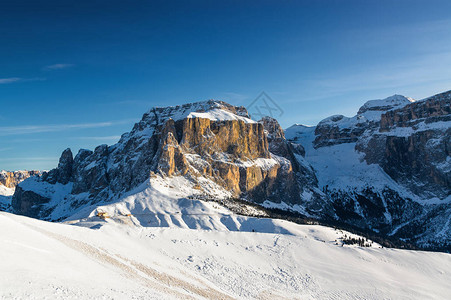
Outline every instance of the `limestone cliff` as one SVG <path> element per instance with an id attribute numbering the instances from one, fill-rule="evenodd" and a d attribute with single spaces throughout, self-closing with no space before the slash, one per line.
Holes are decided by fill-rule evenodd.
<path id="1" fill-rule="evenodd" d="M 415 243 L 426 248 L 447 249 L 451 247 L 451 160 L 450 152 L 451 142 L 451 90 L 419 101 L 397 95 L 385 99 L 368 101 L 359 110 L 356 116 L 350 118 L 339 115 L 330 117 L 322 121 L 315 127 L 296 125 L 289 128 L 285 133 L 289 141 L 305 146 L 305 160 L 312 165 L 319 182 L 319 186 L 332 204 L 339 220 L 360 227 Z"/>
<path id="2" fill-rule="evenodd" d="M 2 185 L 8 188 L 15 188 L 19 183 L 32 176 L 40 175 L 42 173 L 39 171 L 34 170 L 32 171 L 6 171 L 2 170 L 1 172 L 0 170 L 0 185 Z"/>
<path id="3" fill-rule="evenodd" d="M 164 108 L 154 108 L 144 114 L 142 120 L 134 125 L 132 131 L 123 135 L 118 143 L 112 146 L 100 145 L 94 151 L 80 150 L 74 158 L 70 149 L 64 150 L 57 168 L 43 174 L 41 178 L 33 183 L 27 182 L 20 186 L 13 198 L 13 208 L 18 213 L 40 218 L 55 219 L 67 216 L 80 208 L 102 202 L 113 201 L 147 181 L 153 176 L 182 176 L 190 180 L 203 194 L 205 199 L 214 199 L 215 195 L 210 192 L 211 183 L 225 190 L 233 198 L 239 198 L 258 203 L 284 203 L 290 205 L 300 205 L 302 198 L 298 185 L 300 168 L 293 156 L 293 150 L 301 153 L 299 147 L 290 146 L 289 153 L 272 153 L 265 128 L 264 124 L 251 120 L 246 110 L 242 107 L 236 107 L 222 101 L 209 101 Z M 313 213 L 321 214 L 321 207 L 314 201 L 309 201 L 306 208 Z M 57 207 L 59 212 L 63 206 L 72 208 L 67 210 L 67 215 L 53 213 Z M 63 194 L 55 190 L 64 190 L 68 193 L 56 200 L 55 196 Z M 46 193 L 42 193 L 36 186 L 47 186 Z"/>

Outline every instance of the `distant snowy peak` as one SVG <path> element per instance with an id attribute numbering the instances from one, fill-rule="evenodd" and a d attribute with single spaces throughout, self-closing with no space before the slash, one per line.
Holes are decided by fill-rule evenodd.
<path id="1" fill-rule="evenodd" d="M 412 98 L 403 96 L 404 95 L 398 95 L 394 95 L 384 99 L 370 100 L 368 101 L 359 109 L 358 114 L 362 114 L 368 111 L 380 111 L 385 112 L 389 110 L 400 108 L 411 103 L 416 101 Z"/>
<path id="2" fill-rule="evenodd" d="M 331 125 L 338 125 L 341 127 L 348 127 L 354 125 L 355 122 L 361 121 L 361 118 L 354 117 L 352 118 L 346 117 L 343 115 L 334 115 L 321 120 L 318 124 L 318 126 Z"/>
<path id="3" fill-rule="evenodd" d="M 328 146 L 343 143 L 356 142 L 359 137 L 367 130 L 377 130 L 381 121 L 382 116 L 388 112 L 400 109 L 414 102 L 414 99 L 399 95 L 393 95 L 393 96 L 383 99 L 367 101 L 359 110 L 356 116 L 350 117 L 346 117 L 342 115 L 334 115 L 324 119 L 318 123 L 315 129 L 315 147 Z"/>
<path id="4" fill-rule="evenodd" d="M 299 124 L 294 124 L 285 130 L 285 134 L 288 130 L 288 132 L 295 130 L 296 131 L 309 131 L 314 130 L 316 126 L 311 125 Z"/>
<path id="5" fill-rule="evenodd" d="M 324 119 L 319 122 L 318 126 L 337 126 L 341 128 L 349 128 L 357 125 L 358 124 L 370 122 L 379 122 L 382 114 L 388 111 L 401 108 L 416 101 L 411 98 L 400 95 L 394 95 L 384 99 L 370 100 L 366 102 L 363 106 L 361 106 L 356 116 L 352 117 L 346 117 L 342 115 L 334 115 Z"/>
<path id="6" fill-rule="evenodd" d="M 312 136 L 315 130 L 316 126 L 313 126 L 301 124 L 294 124 L 285 130 L 285 136 L 287 140 L 292 141 L 298 141 L 301 137 L 305 135 Z"/>
<path id="7" fill-rule="evenodd" d="M 292 127 L 307 128 L 312 128 L 316 126 L 312 125 L 309 125 L 297 123 L 291 126 Z"/>

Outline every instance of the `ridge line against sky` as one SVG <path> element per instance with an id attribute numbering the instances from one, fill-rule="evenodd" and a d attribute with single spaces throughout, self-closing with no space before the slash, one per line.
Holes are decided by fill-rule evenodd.
<path id="1" fill-rule="evenodd" d="M 306 1 L 212 2 L 208 1 L 184 2 L 144 1 L 130 4 L 119 1 L 42 1 L 38 3 L 20 0 L 3 5 L 0 14 L 1 33 L 0 64 L 0 169 L 49 169 L 56 166 L 59 155 L 68 146 L 76 153 L 80 148 L 94 149 L 98 144 L 116 142 L 122 133 L 128 132 L 147 110 L 155 106 L 166 106 L 210 99 L 222 100 L 234 105 L 248 106 L 263 90 L 286 112 L 278 119 L 285 129 L 295 123 L 315 125 L 321 120 L 335 114 L 353 116 L 367 100 L 384 98 L 395 94 L 420 99 L 451 89 L 451 15 L 451 1 Z M 31 161 L 33 157 L 55 159 L 44 162 Z"/>

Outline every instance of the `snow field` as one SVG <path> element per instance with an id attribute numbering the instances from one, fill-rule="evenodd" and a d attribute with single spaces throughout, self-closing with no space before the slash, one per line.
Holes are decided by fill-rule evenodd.
<path id="1" fill-rule="evenodd" d="M 451 258 L 450 254 L 378 248 L 378 244 L 370 248 L 337 245 L 336 240 L 343 236 L 343 232 L 326 227 L 311 225 L 299 225 L 280 220 L 269 220 L 285 230 L 286 234 L 276 233 L 220 231 L 128 226 L 111 221 L 106 223 L 97 230 L 63 224 L 51 223 L 0 212 L 0 297 L 37 299 L 48 298 L 72 298 L 95 299 L 103 298 L 126 299 L 224 299 L 231 298 L 248 299 L 252 298 L 263 299 L 285 298 L 296 299 L 446 299 L 451 292 Z M 255 227 L 258 231 L 259 222 L 267 219 L 253 219 Z"/>

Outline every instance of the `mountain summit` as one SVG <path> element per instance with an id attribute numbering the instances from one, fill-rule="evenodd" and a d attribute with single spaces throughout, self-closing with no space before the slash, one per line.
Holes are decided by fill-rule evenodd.
<path id="1" fill-rule="evenodd" d="M 84 208 L 104 203 L 117 201 L 146 182 L 150 184 L 158 178 L 183 177 L 190 187 L 183 197 L 194 197 L 206 200 L 232 199 L 237 198 L 261 204 L 297 206 L 316 216 L 321 216 L 323 205 L 322 193 L 314 186 L 315 182 L 312 170 L 299 163 L 295 156 L 302 156 L 302 147 L 292 145 L 285 140 L 282 129 L 276 120 L 267 118 L 261 122 L 251 120 L 245 108 L 233 106 L 221 101 L 211 100 L 172 107 L 156 108 L 149 110 L 129 133 L 123 135 L 118 143 L 112 146 L 100 145 L 94 151 L 80 150 L 74 157 L 70 149 L 66 149 L 62 154 L 57 168 L 25 182 L 18 187 L 12 202 L 13 209 L 20 214 L 51 220 L 59 220 L 67 218 Z M 304 174 L 309 174 L 313 179 L 307 183 Z M 269 149 L 285 149 L 273 154 Z M 277 139 L 276 132 L 282 135 Z"/>

